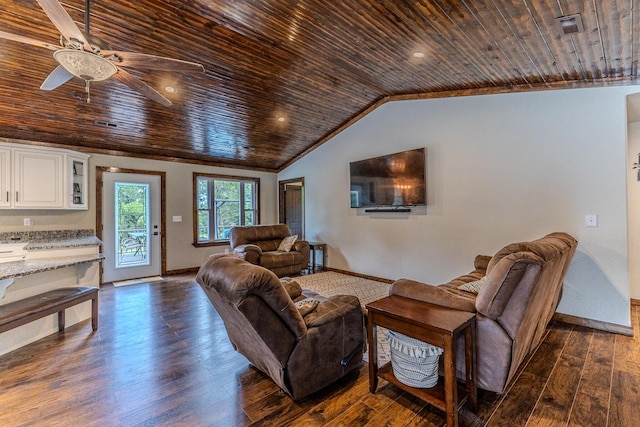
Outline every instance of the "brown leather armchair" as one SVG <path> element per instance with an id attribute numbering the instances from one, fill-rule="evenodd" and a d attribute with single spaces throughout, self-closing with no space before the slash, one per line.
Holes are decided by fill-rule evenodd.
<path id="1" fill-rule="evenodd" d="M 297 240 L 290 251 L 279 251 L 278 249 L 283 239 L 293 234 L 286 224 L 271 225 L 241 226 L 233 227 L 230 232 L 230 245 L 235 254 L 241 256 L 250 263 L 264 267 L 272 271 L 278 276 L 293 275 L 298 274 L 309 266 L 310 248 L 308 242 L 303 240 Z"/>
<path id="2" fill-rule="evenodd" d="M 218 254 L 211 257 L 201 266 L 196 279 L 223 320 L 229 339 L 236 350 L 243 355 L 258 369 L 268 375 L 271 379 L 294 399 L 300 399 L 334 382 L 362 365 L 365 337 L 364 318 L 358 297 L 345 295 L 326 298 L 309 291 L 297 291 L 298 299 L 312 298 L 319 301 L 314 309 L 303 317 L 290 296 L 294 294 L 289 285 L 287 289 L 274 273 L 262 267 L 251 264 L 234 255 Z"/>
<path id="3" fill-rule="evenodd" d="M 577 246 L 577 240 L 565 233 L 553 233 L 532 242 L 514 243 L 506 246 L 493 256 L 477 256 L 475 262 L 475 271 L 439 286 L 432 286 L 406 279 L 397 280 L 390 289 L 390 294 L 421 300 L 448 307 L 476 313 L 477 325 L 477 381 L 480 388 L 499 393 L 504 392 L 525 357 L 536 348 L 544 336 L 548 324 L 556 310 L 560 297 L 564 277 Z M 458 345 L 457 366 L 458 378 L 464 380 L 464 345 Z M 477 295 L 464 289 L 472 283 L 477 284 L 479 288 Z"/>

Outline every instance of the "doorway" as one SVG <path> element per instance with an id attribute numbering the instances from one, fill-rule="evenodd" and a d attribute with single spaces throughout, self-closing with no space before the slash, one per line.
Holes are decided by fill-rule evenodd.
<path id="1" fill-rule="evenodd" d="M 300 240 L 305 239 L 304 231 L 305 227 L 304 220 L 304 178 L 295 178 L 293 179 L 279 181 L 279 222 L 288 225 L 291 230 L 292 234 L 297 234 Z"/>
<path id="2" fill-rule="evenodd" d="M 165 273 L 164 202 L 164 172 L 155 172 L 109 168 L 96 168 L 96 193 L 98 237 L 102 240 L 105 258 L 103 262 L 101 283 L 157 276 Z"/>

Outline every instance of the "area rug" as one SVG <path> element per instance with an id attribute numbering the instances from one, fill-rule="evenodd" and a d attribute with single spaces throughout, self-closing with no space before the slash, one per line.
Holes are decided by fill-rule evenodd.
<path id="1" fill-rule="evenodd" d="M 116 287 L 145 283 L 159 281 L 164 280 L 163 277 L 159 276 L 151 276 L 153 277 L 148 277 L 144 278 L 128 280 L 112 282 L 113 286 Z"/>
<path id="2" fill-rule="evenodd" d="M 353 295 L 357 296 L 363 307 L 369 303 L 387 296 L 390 288 L 389 284 L 377 281 L 330 271 L 295 277 L 294 280 L 298 282 L 303 289 L 308 289 L 327 297 L 337 295 Z M 381 366 L 390 361 L 390 352 L 389 345 L 386 338 L 387 333 L 387 329 L 381 327 L 377 327 L 378 364 Z M 364 360 L 368 362 L 368 349 L 364 356 Z"/>

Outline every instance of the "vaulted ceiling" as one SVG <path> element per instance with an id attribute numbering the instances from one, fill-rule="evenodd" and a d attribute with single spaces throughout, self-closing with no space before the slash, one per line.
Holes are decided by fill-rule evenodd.
<path id="1" fill-rule="evenodd" d="M 118 50 L 170 57 L 202 64 L 206 71 L 189 73 L 125 68 L 172 101 L 168 108 L 149 99 L 113 78 L 91 84 L 90 104 L 86 99 L 84 81 L 76 77 L 51 92 L 38 89 L 46 77 L 58 65 L 50 49 L 0 38 L 0 137 L 121 155 L 279 171 L 380 104 L 393 99 L 435 97 L 636 83 L 640 41 L 639 0 L 342 0 L 338 1 L 310 0 L 92 0 L 91 5 L 91 32 Z M 35 0 L 1 0 L 0 30 L 57 45 L 61 35 Z M 65 0 L 60 3 L 80 28 L 84 27 L 85 0 Z M 564 35 L 555 18 L 580 13 L 584 31 Z M 174 94 L 163 91 L 168 86 L 175 88 Z"/>

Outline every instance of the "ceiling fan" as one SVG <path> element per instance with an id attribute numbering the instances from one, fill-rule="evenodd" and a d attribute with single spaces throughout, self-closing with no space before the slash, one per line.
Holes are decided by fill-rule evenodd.
<path id="1" fill-rule="evenodd" d="M 170 101 L 154 89 L 122 68 L 127 67 L 184 72 L 205 72 L 204 68 L 201 64 L 170 58 L 138 53 L 112 50 L 109 45 L 89 32 L 90 0 L 85 0 L 85 25 L 84 32 L 79 29 L 71 17 L 57 0 L 36 0 L 61 34 L 60 45 L 55 45 L 30 38 L 0 31 L 0 38 L 43 47 L 54 51 L 53 56 L 60 65 L 45 79 L 40 88 L 44 90 L 53 90 L 76 76 L 84 80 L 87 94 L 87 102 L 90 102 L 89 87 L 91 82 L 104 80 L 113 77 L 136 91 L 165 106 L 173 105 Z"/>

